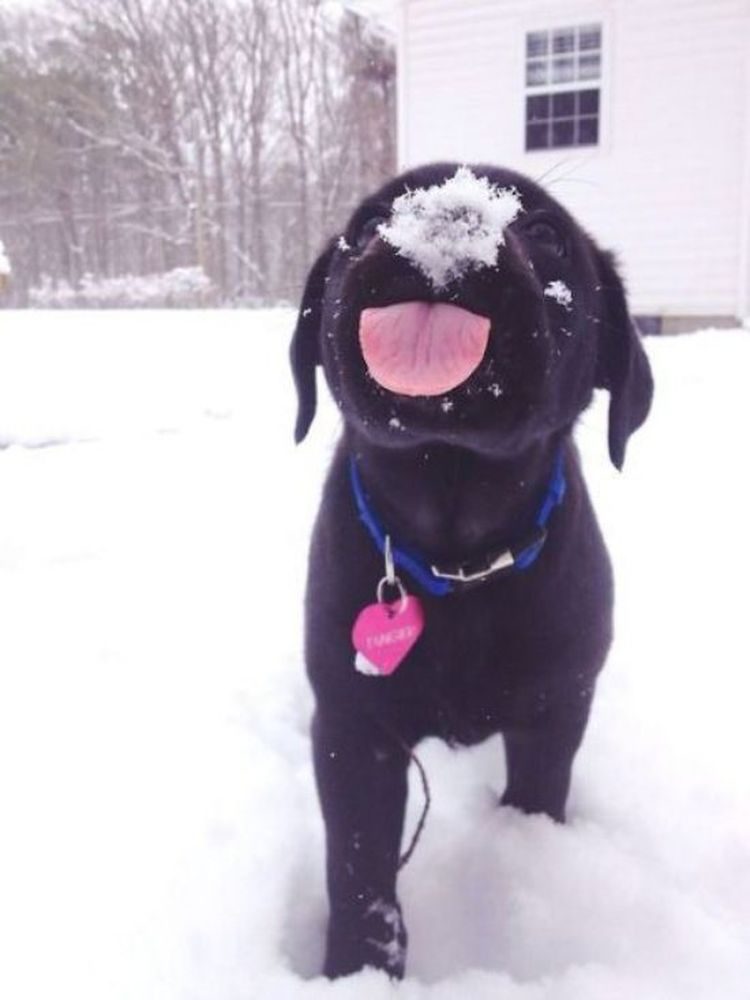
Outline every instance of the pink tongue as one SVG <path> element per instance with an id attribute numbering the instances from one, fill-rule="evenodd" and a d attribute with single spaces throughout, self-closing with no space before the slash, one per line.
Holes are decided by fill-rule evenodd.
<path id="1" fill-rule="evenodd" d="M 449 391 L 465 381 L 480 364 L 488 343 L 490 327 L 490 319 L 449 304 L 412 301 L 379 308 L 364 309 L 360 318 L 359 336 L 361 348 L 371 376 L 383 387 L 393 392 L 411 396 L 433 396 Z"/>

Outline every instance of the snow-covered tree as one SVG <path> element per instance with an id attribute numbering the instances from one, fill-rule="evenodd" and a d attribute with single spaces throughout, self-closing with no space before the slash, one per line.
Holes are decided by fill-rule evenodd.
<path id="1" fill-rule="evenodd" d="M 5 292 L 9 282 L 9 277 L 11 273 L 11 268 L 9 260 L 2 241 L 0 239 L 0 297 Z"/>
<path id="2" fill-rule="evenodd" d="M 19 305 L 46 279 L 80 289 L 85 274 L 101 279 L 198 267 L 208 275 L 222 300 L 293 299 L 322 237 L 340 225 L 359 196 L 394 168 L 394 60 L 390 45 L 351 14 L 335 13 L 319 0 L 59 0 L 57 13 L 0 13 L 0 229 L 14 260 L 14 294 Z"/>

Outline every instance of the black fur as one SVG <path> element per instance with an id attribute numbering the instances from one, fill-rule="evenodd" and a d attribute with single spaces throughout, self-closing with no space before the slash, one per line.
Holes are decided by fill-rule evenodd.
<path id="1" fill-rule="evenodd" d="M 650 369 L 627 310 L 625 295 L 612 260 L 544 190 L 518 174 L 484 165 L 471 168 L 501 187 L 516 187 L 525 209 L 509 227 L 495 267 L 473 271 L 437 294 L 421 273 L 378 236 L 371 219 L 388 217 L 393 199 L 406 190 L 440 183 L 455 172 L 456 164 L 434 164 L 396 178 L 358 208 L 345 232 L 345 243 L 331 243 L 314 266 L 307 283 L 291 352 L 300 405 L 296 439 L 303 438 L 315 413 L 315 365 L 321 364 L 344 419 L 344 432 L 327 479 L 312 542 L 307 600 L 306 659 L 317 708 L 313 728 L 315 769 L 326 830 L 330 920 L 324 974 L 337 977 L 370 965 L 403 975 L 406 936 L 395 890 L 406 795 L 407 750 L 429 735 L 468 745 L 501 731 L 505 740 L 508 780 L 502 803 L 563 820 L 573 758 L 583 737 L 596 680 L 611 642 L 612 586 L 610 564 L 583 479 L 570 431 L 598 385 L 610 392 L 609 447 L 613 464 L 622 467 L 628 437 L 647 417 L 652 391 Z M 366 490 L 391 534 L 437 561 L 453 564 L 487 553 L 527 532 L 562 446 L 568 493 L 550 520 L 548 541 L 533 566 L 443 598 L 431 598 L 405 576 L 408 589 L 422 597 L 426 629 L 400 668 L 388 678 L 371 678 L 356 672 L 350 633 L 355 616 L 373 598 L 384 564 L 356 513 L 347 475 L 348 456 L 356 456 Z M 368 375 L 356 335 L 362 308 L 412 300 L 449 301 L 491 318 L 490 343 L 483 362 L 464 384 L 442 397 L 408 398 L 385 391 Z M 542 293 L 552 280 L 563 280 L 573 294 L 569 309 Z"/>

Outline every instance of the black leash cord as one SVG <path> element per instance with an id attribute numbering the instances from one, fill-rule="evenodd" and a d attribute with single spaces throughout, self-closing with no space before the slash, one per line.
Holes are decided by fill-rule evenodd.
<path id="1" fill-rule="evenodd" d="M 402 740 L 398 738 L 400 744 L 411 760 L 416 766 L 420 776 L 424 797 L 424 805 L 416 828 L 408 848 L 399 861 L 398 870 L 401 871 L 409 862 L 416 848 L 424 829 L 431 802 L 430 790 L 425 769 L 418 757 L 411 748 Z"/>

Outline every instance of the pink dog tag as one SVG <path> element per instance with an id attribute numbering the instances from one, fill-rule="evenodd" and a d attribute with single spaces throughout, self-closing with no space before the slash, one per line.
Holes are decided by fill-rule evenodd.
<path id="1" fill-rule="evenodd" d="M 388 676 L 396 670 L 419 637 L 424 627 L 424 617 L 421 603 L 417 597 L 405 595 L 392 603 L 380 602 L 366 606 L 359 614 L 353 626 L 352 635 L 353 645 L 358 652 L 355 660 L 355 667 L 364 674 Z"/>

